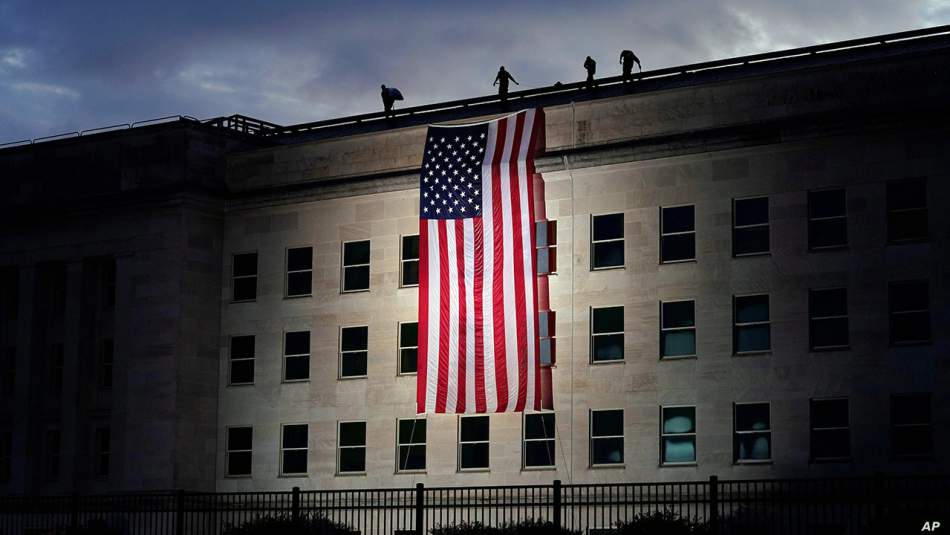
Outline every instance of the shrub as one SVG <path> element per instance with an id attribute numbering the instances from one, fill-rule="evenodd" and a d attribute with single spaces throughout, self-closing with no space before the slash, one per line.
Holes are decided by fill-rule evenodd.
<path id="1" fill-rule="evenodd" d="M 295 522 L 290 515 L 276 515 L 274 516 L 262 516 L 237 526 L 230 526 L 224 531 L 224 535 L 269 535 L 273 534 L 286 535 L 336 535 L 351 534 L 356 532 L 344 524 L 336 522 L 321 515 L 303 515 Z"/>
<path id="2" fill-rule="evenodd" d="M 632 520 L 616 523 L 616 532 L 620 535 L 704 535 L 712 532 L 707 524 L 698 520 L 679 516 L 668 510 L 635 515 Z"/>
<path id="3" fill-rule="evenodd" d="M 493 526 L 487 526 L 479 522 L 465 522 L 449 525 L 441 525 L 429 531 L 433 535 L 546 535 L 550 534 L 573 535 L 579 535 L 580 531 L 574 531 L 563 528 L 557 530 L 552 522 L 533 519 L 519 522 L 509 522 L 497 527 Z"/>

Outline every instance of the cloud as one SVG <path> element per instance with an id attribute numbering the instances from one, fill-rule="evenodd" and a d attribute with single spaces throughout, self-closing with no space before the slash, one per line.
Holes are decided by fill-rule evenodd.
<path id="1" fill-rule="evenodd" d="M 52 84 L 36 82 L 14 82 L 6 85 L 16 91 L 26 93 L 33 96 L 42 95 L 47 95 L 57 97 L 62 97 L 74 100 L 79 99 L 81 95 L 76 91 L 68 87 Z"/>

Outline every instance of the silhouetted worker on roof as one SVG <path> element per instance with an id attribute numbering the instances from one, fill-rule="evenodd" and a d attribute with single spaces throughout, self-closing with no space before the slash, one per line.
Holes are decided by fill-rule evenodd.
<path id="1" fill-rule="evenodd" d="M 587 56 L 584 63 L 584 67 L 587 72 L 586 84 L 588 89 L 593 89 L 595 86 L 595 81 L 594 76 L 596 72 L 596 61 L 591 58 L 591 56 Z"/>
<path id="2" fill-rule="evenodd" d="M 620 55 L 620 62 L 622 65 L 622 73 L 623 71 L 622 79 L 624 83 L 631 82 L 632 80 L 632 67 L 635 62 L 642 72 L 642 67 L 639 58 L 630 50 L 623 50 Z"/>
<path id="3" fill-rule="evenodd" d="M 394 101 L 399 100 L 403 100 L 404 98 L 400 91 L 396 88 L 388 88 L 384 85 L 381 85 L 381 96 L 384 106 L 384 111 L 387 117 L 391 115 Z"/>
<path id="4" fill-rule="evenodd" d="M 506 71 L 504 66 L 501 66 L 499 70 L 493 85 L 499 85 L 499 96 L 503 104 L 507 101 L 507 95 L 509 86 L 508 84 L 509 80 L 517 85 L 521 85 Z"/>

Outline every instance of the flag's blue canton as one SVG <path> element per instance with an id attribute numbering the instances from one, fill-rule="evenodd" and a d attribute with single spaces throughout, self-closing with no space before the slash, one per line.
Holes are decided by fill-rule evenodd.
<path id="1" fill-rule="evenodd" d="M 487 143 L 488 124 L 446 128 L 429 127 L 420 175 L 420 218 L 425 219 L 461 219 L 481 216 L 482 204 L 482 164 Z"/>

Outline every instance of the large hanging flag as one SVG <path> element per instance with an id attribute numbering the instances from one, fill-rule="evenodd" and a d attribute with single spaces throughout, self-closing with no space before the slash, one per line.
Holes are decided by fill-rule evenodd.
<path id="1" fill-rule="evenodd" d="M 542 407 L 538 336 L 538 301 L 535 248 L 535 173 L 533 157 L 544 149 L 544 117 L 542 109 L 530 109 L 484 123 L 428 127 L 420 178 L 420 227 L 419 336 L 417 388 L 417 413 L 476 413 L 538 410 Z"/>

